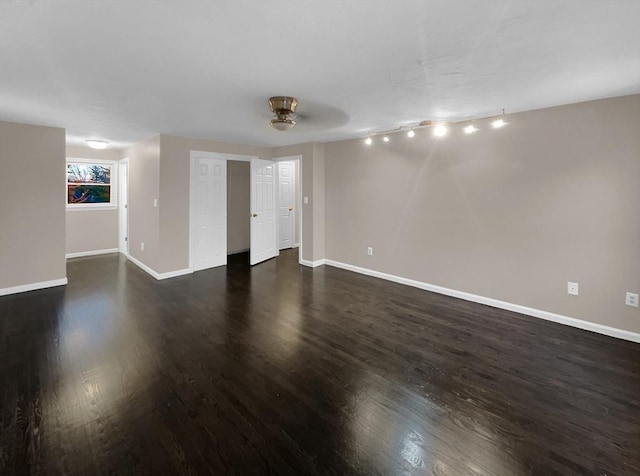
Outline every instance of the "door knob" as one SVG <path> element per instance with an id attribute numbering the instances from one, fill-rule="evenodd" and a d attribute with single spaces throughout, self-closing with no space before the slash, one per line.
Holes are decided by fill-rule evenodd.
<path id="1" fill-rule="evenodd" d="M 252 217 L 256 217 L 259 215 L 255 213 L 254 214 L 253 212 Z"/>
<path id="2" fill-rule="evenodd" d="M 293 208 L 291 207 L 289 207 L 289 211 L 293 211 Z"/>

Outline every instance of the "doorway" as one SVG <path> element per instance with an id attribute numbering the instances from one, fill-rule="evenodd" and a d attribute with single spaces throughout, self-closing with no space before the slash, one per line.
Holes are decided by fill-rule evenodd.
<path id="1" fill-rule="evenodd" d="M 255 157 L 230 154 L 223 154 L 200 151 L 191 151 L 190 155 L 189 254 L 189 267 L 193 272 L 214 267 L 226 265 L 229 242 L 228 229 L 229 212 L 228 207 L 228 178 L 227 173 L 228 161 L 235 161 L 249 162 Z M 245 212 L 244 219 L 248 225 L 249 214 Z M 235 199 L 232 205 L 236 205 Z"/>
<path id="2" fill-rule="evenodd" d="M 302 254 L 302 231 L 303 211 L 302 206 L 303 202 L 302 191 L 302 156 L 289 156 L 274 159 L 278 164 L 278 246 L 279 250 L 294 248 L 298 248 L 298 261 L 300 261 Z"/>
<path id="3" fill-rule="evenodd" d="M 243 229 L 248 223 L 249 235 L 248 246 L 251 266 L 279 255 L 279 249 L 298 247 L 301 242 L 302 217 L 300 185 L 301 165 L 300 156 L 271 160 L 265 160 L 254 157 L 206 152 L 191 151 L 190 178 L 189 268 L 196 271 L 227 264 L 227 255 L 247 251 L 246 245 L 238 245 L 247 241 L 242 239 Z M 248 196 L 242 196 L 242 190 L 246 190 L 242 177 L 249 171 Z M 282 226 L 283 244 L 280 248 L 280 230 Z M 282 161 L 282 181 L 279 175 Z M 284 198 L 280 201 L 280 187 Z M 282 208 L 282 218 L 278 218 Z M 249 162 L 246 166 L 240 162 Z"/>
<path id="4" fill-rule="evenodd" d="M 227 160 L 227 256 L 248 252 L 250 248 L 250 215 L 251 211 L 250 200 L 250 162 L 246 161 Z"/>

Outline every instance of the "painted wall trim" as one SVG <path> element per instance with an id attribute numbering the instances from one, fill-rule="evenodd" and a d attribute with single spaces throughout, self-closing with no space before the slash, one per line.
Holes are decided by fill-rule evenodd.
<path id="1" fill-rule="evenodd" d="M 192 269 L 188 268 L 163 273 L 159 273 L 146 265 L 132 256 L 130 255 L 126 255 L 127 259 L 153 277 L 158 280 L 162 280 L 180 276 L 193 273 Z"/>
<path id="2" fill-rule="evenodd" d="M 299 264 L 309 267 L 313 267 L 312 268 L 320 266 L 326 264 L 326 260 L 322 259 L 314 261 L 310 261 L 301 259 L 300 260 Z"/>
<path id="3" fill-rule="evenodd" d="M 582 320 L 575 318 L 490 298 L 414 280 L 327 259 L 314 262 L 323 261 L 327 265 L 386 280 L 453 297 L 523 314 L 597 333 L 629 341 L 640 343 L 640 333 L 636 333 Z"/>
<path id="4" fill-rule="evenodd" d="M 155 279 L 162 280 L 172 278 L 189 274 L 193 274 L 193 270 L 189 268 L 186 268 L 178 270 L 163 273 L 159 273 L 157 278 Z"/>
<path id="5" fill-rule="evenodd" d="M 42 289 L 59 286 L 67 285 L 68 281 L 66 277 L 64 278 L 40 282 L 4 288 L 0 288 L 0 296 L 25 292 L 35 290 Z"/>
<path id="6" fill-rule="evenodd" d="M 72 253 L 68 253 L 65 255 L 66 259 L 81 257 L 92 256 L 119 252 L 119 248 L 114 248 L 110 249 L 95 250 L 82 252 Z"/>
<path id="7" fill-rule="evenodd" d="M 100 211 L 117 210 L 119 206 L 115 205 L 108 205 L 104 206 L 82 206 L 82 208 L 77 207 L 73 207 L 67 206 L 65 211 L 72 212 L 95 211 Z"/>
<path id="8" fill-rule="evenodd" d="M 213 152 L 192 150 L 191 149 L 190 154 L 195 156 L 216 159 L 222 160 L 243 161 L 249 162 L 253 159 L 259 158 L 258 156 L 246 155 L 235 154 L 229 153 Z"/>

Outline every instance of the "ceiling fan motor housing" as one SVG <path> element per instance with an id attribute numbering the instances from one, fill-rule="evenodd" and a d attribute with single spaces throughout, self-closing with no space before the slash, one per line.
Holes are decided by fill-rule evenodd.
<path id="1" fill-rule="evenodd" d="M 285 131 L 290 129 L 296 125 L 296 122 L 289 117 L 290 114 L 294 113 L 297 106 L 297 100 L 295 97 L 283 96 L 274 96 L 269 99 L 269 104 L 272 111 L 276 116 L 276 118 L 270 121 L 270 125 L 276 129 L 281 131 Z"/>
<path id="2" fill-rule="evenodd" d="M 274 96 L 269 99 L 269 104 L 272 111 L 278 116 L 287 116 L 290 114 L 294 113 L 298 103 L 296 97 L 280 96 Z"/>

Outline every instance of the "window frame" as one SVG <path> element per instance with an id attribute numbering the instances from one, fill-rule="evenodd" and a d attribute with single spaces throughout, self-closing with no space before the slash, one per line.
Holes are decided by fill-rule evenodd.
<path id="1" fill-rule="evenodd" d="M 118 162 L 113 160 L 95 159 L 76 157 L 67 157 L 65 164 L 65 198 L 66 210 L 71 211 L 106 210 L 114 210 L 118 208 Z M 68 166 L 72 164 L 95 165 L 106 166 L 110 168 L 110 196 L 110 203 L 80 203 L 72 204 L 68 203 Z"/>

